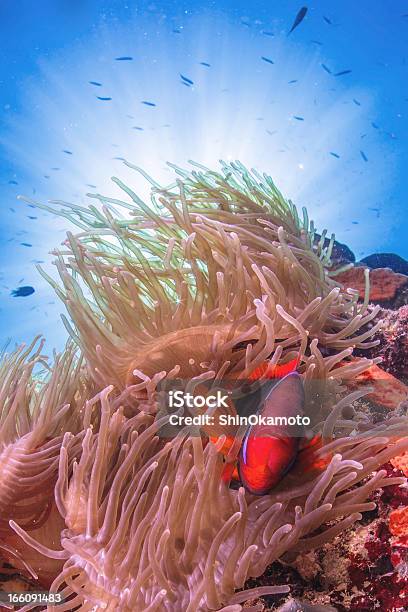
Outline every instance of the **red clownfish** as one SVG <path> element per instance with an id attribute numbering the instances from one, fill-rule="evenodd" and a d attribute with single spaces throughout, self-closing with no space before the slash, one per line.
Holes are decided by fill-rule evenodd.
<path id="1" fill-rule="evenodd" d="M 238 464 L 238 472 L 242 483 L 249 492 L 258 495 L 265 494 L 279 482 L 292 466 L 296 460 L 299 449 L 300 439 L 305 434 L 301 425 L 277 425 L 257 424 L 249 428 L 245 436 L 240 452 Z M 304 402 L 304 393 L 302 379 L 298 373 L 292 372 L 277 383 L 268 394 L 261 409 L 261 416 L 266 417 L 292 417 L 303 416 Z"/>
<path id="2" fill-rule="evenodd" d="M 297 368 L 299 364 L 299 357 L 297 357 L 292 360 L 284 364 L 276 364 L 272 365 L 268 362 L 265 362 L 256 368 L 251 373 L 248 378 L 252 381 L 259 380 L 263 375 L 265 379 L 277 379 L 285 377 L 288 374 L 294 372 Z"/>
<path id="3" fill-rule="evenodd" d="M 256 495 L 264 495 L 275 487 L 301 456 L 307 460 L 302 467 L 309 471 L 311 467 L 321 467 L 313 463 L 315 450 L 321 445 L 320 435 L 305 443 L 304 438 L 304 429 L 302 425 L 279 425 L 257 424 L 249 427 L 244 436 L 238 458 L 235 462 L 227 463 L 221 478 L 227 483 L 240 481 L 247 491 Z M 303 416 L 304 406 L 304 392 L 302 378 L 296 371 L 299 359 L 294 359 L 286 364 L 278 366 L 266 363 L 257 368 L 249 377 L 253 382 L 263 376 L 265 381 L 262 385 L 262 400 L 257 413 L 264 417 L 283 417 L 296 419 Z M 220 452 L 227 456 L 235 439 L 228 435 Z M 218 438 L 211 438 L 214 443 Z"/>

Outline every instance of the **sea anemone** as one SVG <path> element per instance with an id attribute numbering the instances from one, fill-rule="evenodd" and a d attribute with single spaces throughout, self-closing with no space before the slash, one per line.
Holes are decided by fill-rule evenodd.
<path id="1" fill-rule="evenodd" d="M 347 382 L 378 360 L 350 359 L 354 349 L 372 348 L 381 322 L 373 323 L 379 309 L 368 309 L 368 282 L 363 303 L 358 304 L 358 293 L 341 286 L 328 272 L 332 240 L 327 248 L 325 231 L 316 245 L 313 226 L 304 210 L 302 221 L 293 204 L 284 199 L 268 176 L 246 170 L 240 163 L 223 164 L 221 174 L 201 168 L 190 173 L 175 168 L 180 178 L 166 189 L 152 181 L 152 197 L 149 206 L 118 179 L 112 179 L 131 198 L 128 202 L 93 194 L 103 206 L 87 208 L 60 202 L 52 208 L 82 228 L 80 234 L 69 233 L 63 249 L 55 251 L 62 286 L 48 276 L 72 319 L 63 318 L 72 340 L 83 354 L 88 387 L 97 393 L 80 408 L 76 398 L 76 423 L 60 422 L 66 433 L 53 433 L 59 462 L 54 494 L 55 506 L 64 523 L 57 548 L 30 536 L 17 515 L 7 514 L 12 530 L 34 551 L 64 566 L 54 577 L 51 590 L 59 590 L 66 599 L 60 610 L 80 609 L 197 611 L 216 610 L 237 611 L 248 597 L 287 591 L 285 584 L 241 591 L 249 577 L 259 577 L 275 559 L 322 545 L 374 507 L 366 499 L 374 488 L 404 482 L 401 478 L 389 479 L 378 467 L 408 447 L 404 417 L 393 418 L 373 426 L 368 416 L 349 407 L 369 391 L 359 390 L 347 395 Z M 192 386 L 232 379 L 245 380 L 261 363 L 285 364 L 295 356 L 305 388 L 307 404 L 314 414 L 314 433 L 321 432 L 323 444 L 313 470 L 303 475 L 296 466 L 269 494 L 259 498 L 241 488 L 230 488 L 221 477 L 226 462 L 221 452 L 223 436 L 213 444 L 206 435 L 193 436 L 185 429 L 169 439 L 160 433 L 169 416 L 161 416 L 158 395 L 161 383 L 182 377 Z M 227 461 L 236 459 L 239 448 L 234 447 Z"/>
<path id="2" fill-rule="evenodd" d="M 367 301 L 359 305 L 357 292 L 345 289 L 329 277 L 326 268 L 334 235 L 328 248 L 323 249 L 326 233 L 314 247 L 314 228 L 305 211 L 301 222 L 293 203 L 285 201 L 268 176 L 252 175 L 237 163 L 223 166 L 223 173 L 194 171 L 190 174 L 177 170 L 183 178 L 173 186 L 161 189 L 153 182 L 151 205 L 146 204 L 129 188 L 117 179 L 113 179 L 130 198 L 132 203 L 93 194 L 102 204 L 101 210 L 94 207 L 84 208 L 64 203 L 59 212 L 85 230 L 77 235 L 69 233 L 64 250 L 55 252 L 58 258 L 56 264 L 64 287 L 47 277 L 65 303 L 74 325 L 64 318 L 67 328 L 84 353 L 90 375 L 102 389 L 108 381 L 121 388 L 134 382 L 134 370 L 143 370 L 148 376 L 180 366 L 179 375 L 187 377 L 202 371 L 201 362 L 214 369 L 228 359 L 230 372 L 239 372 L 241 377 L 277 351 L 283 360 L 291 353 L 300 351 L 300 360 L 305 361 L 308 344 L 315 364 L 316 376 L 326 378 L 329 370 L 351 353 L 352 348 L 371 348 L 369 340 L 382 323 L 368 328 L 380 308 L 367 312 Z M 363 366 L 361 362 L 341 371 L 341 377 L 352 376 Z M 329 360 L 320 359 L 321 348 L 333 354 Z M 222 345 L 222 359 L 217 359 L 217 347 Z M 194 347 L 192 355 L 184 349 Z"/>
<path id="3" fill-rule="evenodd" d="M 24 567 L 33 575 L 46 581 L 47 569 L 39 566 L 28 550 L 21 550 L 21 544 L 9 526 L 9 520 L 16 520 L 27 530 L 34 531 L 38 537 L 44 536 L 47 542 L 54 542 L 52 528 L 59 522 L 55 512 L 54 489 L 57 480 L 60 450 L 64 432 L 71 431 L 69 444 L 74 450 L 76 441 L 74 434 L 82 430 L 77 406 L 82 404 L 80 373 L 81 364 L 80 360 L 75 361 L 75 349 L 71 343 L 64 353 L 55 357 L 52 370 L 42 352 L 44 342 L 37 337 L 29 347 L 22 346 L 9 354 L 4 354 L 0 366 L 0 549 L 0 558 L 12 562 L 15 567 Z"/>
<path id="4" fill-rule="evenodd" d="M 38 543 L 14 522 L 10 524 L 26 543 L 43 555 L 64 561 L 64 567 L 51 586 L 51 591 L 59 591 L 67 601 L 57 608 L 63 610 L 81 609 L 132 610 L 163 610 L 174 611 L 217 610 L 227 605 L 239 604 L 250 597 L 287 591 L 286 587 L 273 585 L 234 594 L 235 589 L 242 589 L 247 578 L 260 576 L 271 563 L 288 552 L 303 551 L 320 546 L 361 517 L 360 513 L 374 508 L 376 504 L 364 501 L 373 490 L 382 486 L 402 483 L 402 478 L 387 479 L 385 470 L 368 477 L 380 465 L 408 446 L 405 441 L 390 446 L 387 438 L 372 431 L 369 437 L 337 439 L 328 450 L 336 450 L 325 470 L 302 484 L 285 484 L 261 499 L 246 493 L 242 486 L 238 491 L 227 487 L 221 480 L 223 462 L 216 445 L 209 444 L 204 447 L 200 438 L 181 435 L 166 443 L 156 434 L 161 424 L 142 412 L 131 419 L 126 419 L 121 409 L 113 410 L 109 397 L 114 388 L 108 387 L 93 400 L 100 404 L 101 418 L 98 434 L 88 427 L 82 442 L 82 453 L 69 478 L 67 436 L 62 446 L 58 481 L 55 490 L 57 506 L 68 527 L 61 532 L 61 550 L 54 550 Z"/>

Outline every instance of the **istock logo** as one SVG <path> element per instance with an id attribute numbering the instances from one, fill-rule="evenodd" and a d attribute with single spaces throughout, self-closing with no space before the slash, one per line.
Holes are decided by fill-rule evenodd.
<path id="1" fill-rule="evenodd" d="M 229 393 L 226 393 L 220 390 L 216 391 L 215 395 L 210 394 L 206 396 L 202 395 L 196 395 L 189 392 L 185 392 L 181 390 L 175 391 L 171 390 L 168 394 L 168 402 L 169 408 L 180 408 L 184 407 L 191 408 L 228 408 L 227 401 L 229 397 Z"/>

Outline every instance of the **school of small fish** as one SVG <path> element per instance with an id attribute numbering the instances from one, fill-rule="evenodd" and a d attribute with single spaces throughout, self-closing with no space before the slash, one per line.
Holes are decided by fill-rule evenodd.
<path id="1" fill-rule="evenodd" d="M 290 40 L 296 41 L 300 32 L 306 33 L 308 24 L 311 20 L 323 22 L 323 28 L 333 31 L 341 25 L 328 14 L 318 15 L 314 7 L 300 6 L 291 20 L 285 23 L 280 31 L 271 26 L 260 30 L 261 35 L 267 40 L 283 33 L 290 36 Z M 101 103 L 101 107 L 115 103 L 115 97 L 108 87 L 103 76 L 95 74 L 88 77 L 87 85 L 97 103 Z M 335 79 L 347 79 L 353 77 L 353 68 L 325 60 L 319 61 L 317 65 L 326 73 L 328 83 Z M 132 65 L 143 60 L 137 54 L 125 53 L 131 49 L 124 49 L 124 54 L 112 55 L 111 59 L 116 65 L 116 69 L 122 71 L 126 74 Z M 200 88 L 200 73 L 190 65 L 186 70 L 178 73 L 178 80 L 180 84 L 189 89 Z M 258 55 L 267 73 L 267 78 L 273 77 L 276 64 L 278 58 L 267 52 L 262 55 Z M 31 297 L 36 289 L 30 286 L 20 286 L 12 290 L 8 285 L 2 285 L 11 297 Z M 16 241 L 23 248 L 29 250 L 37 246 L 34 241 L 25 239 L 21 241 L 21 236 L 29 232 L 25 230 L 14 235 L 9 241 Z M 289 120 L 301 130 L 303 125 L 308 121 L 307 115 L 298 113 L 290 115 Z M 196 59 L 195 63 L 211 75 L 214 62 L 208 62 L 204 56 Z M 364 164 L 368 164 L 371 158 L 370 153 L 364 148 L 357 149 L 355 157 Z M 153 99 L 139 99 L 139 103 L 155 114 L 159 102 Z M 130 127 L 133 132 L 142 134 L 148 128 L 137 118 Z M 393 132 L 388 132 L 374 120 L 370 122 L 372 129 L 387 135 L 393 139 L 397 138 Z M 326 152 L 333 160 L 339 160 L 344 157 L 344 153 L 336 147 Z M 24 217 L 31 223 L 40 222 L 41 217 L 36 214 L 29 214 Z M 6 183 L 16 189 L 19 185 L 19 181 L 11 177 Z M 172 27 L 172 34 L 183 35 L 183 26 Z M 296 89 L 299 78 L 288 79 L 286 83 Z M 241 24 L 249 28 L 253 25 L 248 18 L 241 18 Z M 353 97 L 350 102 L 360 108 L 363 103 L 360 99 Z M 67 156 L 73 156 L 76 151 L 66 148 L 60 150 Z M 324 46 L 321 40 L 311 39 L 310 43 L 319 47 Z M 272 137 L 278 131 L 265 127 L 265 132 Z M 368 208 L 376 213 L 376 217 L 380 218 L 380 209 L 374 208 Z M 52 173 L 47 173 L 42 176 L 49 181 L 52 177 Z M 17 211 L 15 207 L 9 207 L 9 211 L 15 215 Z M 97 189 L 97 185 L 90 183 L 86 185 L 92 189 Z M 60 167 L 54 166 L 50 169 L 54 172 L 60 171 Z M 119 154 L 112 159 L 125 160 Z M 44 260 L 33 259 L 32 262 L 39 263 Z M 36 207 L 32 204 L 27 204 L 31 209 Z M 359 221 L 351 221 L 352 225 L 356 225 Z M 262 121 L 264 117 L 257 117 L 257 120 Z M 127 117 L 134 119 L 133 114 Z"/>

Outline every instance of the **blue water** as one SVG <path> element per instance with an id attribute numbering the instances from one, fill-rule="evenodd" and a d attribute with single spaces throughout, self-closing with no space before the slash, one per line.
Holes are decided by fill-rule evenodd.
<path id="1" fill-rule="evenodd" d="M 53 274 L 51 249 L 61 244 L 69 223 L 15 199 L 19 193 L 42 202 L 57 198 L 85 204 L 87 191 L 97 191 L 118 197 L 118 188 L 109 181 L 114 174 L 145 195 L 147 186 L 115 157 L 122 157 L 142 166 L 165 183 L 171 179 L 166 160 L 185 165 L 190 158 L 215 168 L 218 159 L 237 159 L 271 174 L 286 196 L 300 206 L 306 205 L 319 230 L 325 227 L 353 249 L 358 259 L 375 251 L 391 251 L 408 258 L 406 207 L 407 193 L 407 117 L 408 4 L 401 0 L 320 1 L 308 4 L 306 19 L 288 36 L 289 30 L 302 3 L 293 1 L 141 2 L 25 0 L 15 3 L 8 1 L 0 3 L 0 121 L 0 344 L 9 336 L 13 343 L 27 340 L 37 333 L 46 333 L 49 348 L 62 346 L 66 334 L 58 318 L 63 308 L 34 266 L 37 260 Z M 33 285 L 35 294 L 17 299 L 9 294 L 20 285 Z M 115 60 L 125 56 L 133 60 Z"/>

